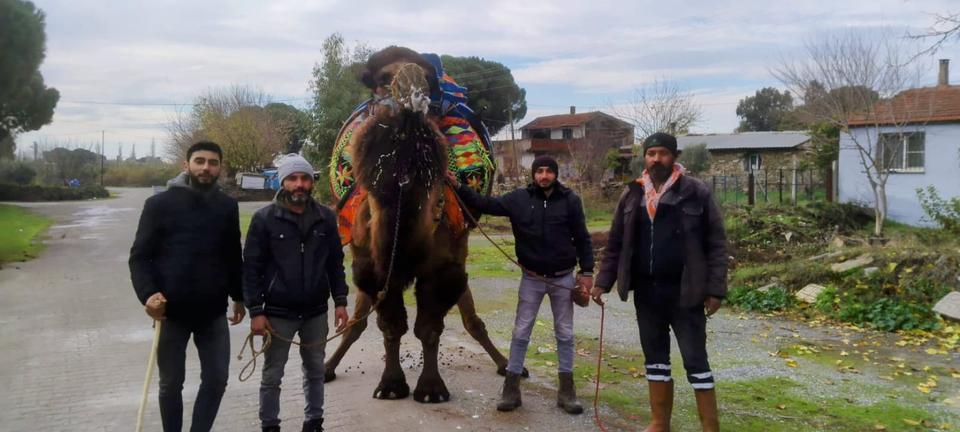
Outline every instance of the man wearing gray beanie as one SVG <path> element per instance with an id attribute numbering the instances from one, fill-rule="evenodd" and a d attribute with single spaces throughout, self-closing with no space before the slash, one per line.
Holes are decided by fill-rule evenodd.
<path id="1" fill-rule="evenodd" d="M 328 332 L 328 299 L 332 297 L 335 305 L 335 324 L 339 332 L 347 323 L 347 288 L 343 263 L 344 257 L 337 228 L 335 212 L 312 199 L 314 170 L 308 161 L 296 154 L 289 154 L 279 162 L 278 171 L 280 186 L 274 202 L 256 212 L 251 221 L 245 244 L 243 285 L 246 303 L 251 315 L 251 332 L 260 335 L 270 333 L 275 336 L 266 351 L 261 380 L 259 417 L 263 431 L 280 431 L 279 407 L 280 385 L 290 348 L 289 340 L 299 333 L 304 372 L 303 383 L 306 406 L 302 431 L 322 431 L 325 342 Z"/>

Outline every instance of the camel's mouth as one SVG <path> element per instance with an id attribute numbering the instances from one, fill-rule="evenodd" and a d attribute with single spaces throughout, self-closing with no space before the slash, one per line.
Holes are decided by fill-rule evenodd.
<path id="1" fill-rule="evenodd" d="M 430 101 L 430 87 L 426 77 L 426 70 L 414 63 L 398 63 L 391 66 L 381 74 L 380 78 L 383 88 L 387 91 L 377 100 L 380 104 L 388 106 L 395 112 L 400 111 L 411 111 L 426 114 L 429 109 Z"/>

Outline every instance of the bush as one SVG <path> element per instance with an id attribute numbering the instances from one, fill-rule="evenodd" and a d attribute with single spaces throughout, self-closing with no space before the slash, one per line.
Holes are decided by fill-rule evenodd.
<path id="1" fill-rule="evenodd" d="M 0 183 L 0 201 L 19 201 L 26 202 L 49 201 L 78 200 L 83 200 L 95 198 L 109 198 L 109 193 L 105 188 L 98 186 L 85 186 L 77 188 L 72 188 L 57 186 L 44 186 L 36 185 L 24 186 L 7 183 Z"/>
<path id="2" fill-rule="evenodd" d="M 104 184 L 108 186 L 137 187 L 164 186 L 166 182 L 180 173 L 181 169 L 175 165 L 171 164 L 126 162 L 112 164 L 108 166 L 104 175 Z"/>
<path id="3" fill-rule="evenodd" d="M 765 313 L 770 312 L 783 310 L 790 306 L 794 298 L 783 287 L 775 287 L 763 292 L 749 287 L 739 286 L 730 290 L 727 297 L 729 302 L 745 310 L 761 312 Z"/>
<path id="4" fill-rule="evenodd" d="M 943 229 L 955 236 L 960 235 L 960 198 L 952 198 L 948 201 L 940 197 L 934 186 L 928 186 L 925 190 L 919 187 L 916 191 L 921 205 L 930 221 L 935 223 Z"/>
<path id="5" fill-rule="evenodd" d="M 19 185 L 26 185 L 31 183 L 36 178 L 37 174 L 36 170 L 31 166 L 25 162 L 2 160 L 0 160 L 0 182 L 4 182 L 13 183 Z"/>

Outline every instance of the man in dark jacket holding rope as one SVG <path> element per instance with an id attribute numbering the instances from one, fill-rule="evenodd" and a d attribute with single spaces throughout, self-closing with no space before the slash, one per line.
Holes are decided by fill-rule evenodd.
<path id="1" fill-rule="evenodd" d="M 571 294 L 576 282 L 574 271 L 579 261 L 579 282 L 589 291 L 591 287 L 594 262 L 591 239 L 586 227 L 582 203 L 577 195 L 558 181 L 558 163 L 550 156 L 539 156 L 532 163 L 533 183 L 525 188 L 521 188 L 500 197 L 487 197 L 479 195 L 466 185 L 459 185 L 457 193 L 469 207 L 485 214 L 509 217 L 515 239 L 515 247 L 518 260 L 524 271 L 519 290 L 517 312 L 502 397 L 497 407 L 499 411 L 511 411 L 522 405 L 519 384 L 531 333 L 544 296 L 549 296 L 554 319 L 554 329 L 557 346 L 559 387 L 557 405 L 570 414 L 580 414 L 584 410 L 576 395 L 572 372 L 574 356 L 573 307 Z M 456 176 L 448 175 L 449 179 L 456 183 Z"/>
<path id="2" fill-rule="evenodd" d="M 632 290 L 645 362 L 652 416 L 647 432 L 669 431 L 673 402 L 673 387 L 670 362 L 670 329 L 676 335 L 688 380 L 694 389 L 703 431 L 717 431 L 719 426 L 713 376 L 707 359 L 706 344 L 706 318 L 717 311 L 726 293 L 727 247 L 722 217 L 708 186 L 698 179 L 684 175 L 683 167 L 675 163 L 678 153 L 676 137 L 665 133 L 656 133 L 645 139 L 643 146 L 646 169 L 640 178 L 630 183 L 620 197 L 592 296 L 598 304 L 603 304 L 602 294 L 610 291 L 616 281 L 619 297 L 625 301 Z"/>
<path id="3" fill-rule="evenodd" d="M 315 202 L 311 196 L 315 173 L 311 165 L 299 155 L 292 154 L 284 157 L 279 163 L 278 174 L 281 184 L 274 203 L 257 211 L 253 217 L 247 235 L 244 251 L 243 289 L 251 317 L 251 331 L 255 334 L 272 336 L 266 350 L 261 382 L 259 415 L 263 431 L 280 431 L 279 408 L 280 385 L 292 340 L 296 333 L 300 338 L 300 353 L 303 363 L 303 386 L 306 405 L 302 431 L 322 431 L 325 344 L 328 333 L 328 299 L 332 296 L 335 306 L 335 324 L 338 331 L 343 329 L 347 322 L 347 289 L 343 264 L 344 256 L 337 228 L 336 216 L 332 210 Z"/>
<path id="4" fill-rule="evenodd" d="M 168 190 L 146 200 L 130 255 L 129 264 L 133 286 L 148 315 L 157 320 L 163 320 L 157 345 L 157 361 L 159 372 L 159 402 L 163 431 L 181 431 L 183 412 L 182 388 L 185 377 L 185 352 L 192 334 L 197 349 L 201 368 L 201 382 L 193 408 L 191 431 L 210 431 L 214 422 L 227 384 L 230 353 L 229 332 L 224 314 L 228 296 L 235 300 L 230 324 L 239 324 L 245 315 L 242 302 L 240 233 L 237 201 L 220 191 L 217 182 L 221 169 L 222 149 L 214 142 L 198 142 L 188 148 L 183 173 L 168 183 Z"/>

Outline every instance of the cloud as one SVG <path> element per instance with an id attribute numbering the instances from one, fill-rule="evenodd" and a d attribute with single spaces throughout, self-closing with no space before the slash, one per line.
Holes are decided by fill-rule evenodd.
<path id="1" fill-rule="evenodd" d="M 952 0 L 865 0 L 853 1 L 818 0 L 785 3 L 760 0 L 667 2 L 595 0 L 590 1 L 514 0 L 441 2 L 368 0 L 363 2 L 275 0 L 269 2 L 224 0 L 110 1 L 98 7 L 70 0 L 36 0 L 47 16 L 47 59 L 41 68 L 48 83 L 61 91 L 62 101 L 51 125 L 20 137 L 21 143 L 42 137 L 55 139 L 71 132 L 104 129 L 142 141 L 166 135 L 162 125 L 176 112 L 177 106 L 149 105 L 95 105 L 81 102 L 113 102 L 157 104 L 188 103 L 204 89 L 233 84 L 253 85 L 278 98 L 303 107 L 312 68 L 319 59 L 321 43 L 331 32 L 340 31 L 348 42 L 380 47 L 396 44 L 427 52 L 479 56 L 505 63 L 528 93 L 529 120 L 539 113 L 565 112 L 568 105 L 603 107 L 626 97 L 631 89 L 658 79 L 672 79 L 701 96 L 706 116 L 703 128 L 728 130 L 736 126 L 735 101 L 763 86 L 778 84 L 767 73 L 772 60 L 798 51 L 804 39 L 814 34 L 853 28 L 893 27 L 920 30 L 933 22 L 928 13 L 956 10 Z M 960 60 L 958 43 L 940 54 Z"/>

